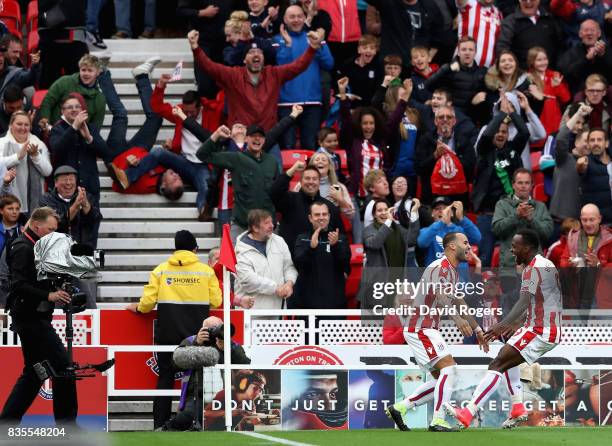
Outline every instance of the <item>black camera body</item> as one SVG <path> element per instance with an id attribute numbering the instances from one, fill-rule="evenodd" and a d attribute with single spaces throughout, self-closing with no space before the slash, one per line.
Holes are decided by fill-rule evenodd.
<path id="1" fill-rule="evenodd" d="M 219 339 L 223 340 L 224 338 L 224 326 L 225 325 L 221 324 L 220 325 L 213 327 L 207 328 L 207 329 L 209 336 L 209 341 L 208 341 L 211 345 L 215 343 L 217 339 Z"/>
<path id="2" fill-rule="evenodd" d="M 66 275 L 59 275 L 51 279 L 53 285 L 56 290 L 62 290 L 66 292 L 70 295 L 71 299 L 70 303 L 66 304 L 62 307 L 63 311 L 67 313 L 69 312 L 73 314 L 79 313 L 86 310 L 87 294 L 79 289 L 74 283 L 74 278 Z"/>

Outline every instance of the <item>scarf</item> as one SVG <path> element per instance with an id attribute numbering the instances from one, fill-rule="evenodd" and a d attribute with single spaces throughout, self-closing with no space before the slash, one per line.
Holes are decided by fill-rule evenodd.
<path id="1" fill-rule="evenodd" d="M 496 162 L 494 166 L 495 168 L 495 172 L 503 187 L 505 195 L 511 195 L 513 192 L 513 190 L 509 176 L 507 171 Z"/>

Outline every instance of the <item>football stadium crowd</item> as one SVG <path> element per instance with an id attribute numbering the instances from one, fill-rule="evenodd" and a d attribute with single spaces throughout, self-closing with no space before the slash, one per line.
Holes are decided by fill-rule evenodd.
<path id="1" fill-rule="evenodd" d="M 198 220 L 230 223 L 237 259 L 232 305 L 256 309 L 340 309 L 373 307 L 372 284 L 397 279 L 408 268 L 425 267 L 443 255 L 442 238 L 449 232 L 464 232 L 473 248 L 464 271 L 492 287 L 488 305 L 510 308 L 518 276 L 510 245 L 512 237 L 524 227 L 537 231 L 543 252 L 569 276 L 583 279 L 567 281 L 570 308 L 612 308 L 611 275 L 605 268 L 612 266 L 612 170 L 610 143 L 612 116 L 612 31 L 612 1 L 601 0 L 178 0 L 175 14 L 183 20 L 185 40 L 175 45 L 192 48 L 196 85 L 175 105 L 164 99 L 171 75 L 154 76 L 161 57 L 151 57 L 131 70 L 146 119 L 132 138 L 126 137 L 130 118 L 107 67 L 112 58 L 98 28 L 103 0 L 0 1 L 0 164 L 1 190 L 0 271 L 6 271 L 5 249 L 21 232 L 30 212 L 47 205 L 59 214 L 58 230 L 95 247 L 101 220 L 99 160 L 105 162 L 116 193 L 157 194 L 178 201 L 186 187 L 197 191 Z M 117 40 L 132 38 L 128 1 L 115 0 Z M 143 40 L 156 37 L 155 1 L 146 1 Z M 174 124 L 174 136 L 162 145 L 156 144 L 163 119 Z M 107 138 L 100 131 L 107 113 L 113 118 Z M 209 264 L 215 267 L 216 251 L 209 255 Z M 0 289 L 5 289 L 6 273 L 0 279 Z"/>

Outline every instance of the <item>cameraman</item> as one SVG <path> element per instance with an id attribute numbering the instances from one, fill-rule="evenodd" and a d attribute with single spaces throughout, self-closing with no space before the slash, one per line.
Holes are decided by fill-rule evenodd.
<path id="1" fill-rule="evenodd" d="M 199 425 L 202 425 L 202 411 L 203 377 L 202 366 L 208 366 L 199 364 L 184 374 L 181 389 L 181 396 L 176 416 L 164 425 L 160 430 L 186 430 L 191 428 L 194 424 L 195 415 L 197 412 Z M 202 327 L 197 334 L 184 339 L 180 344 L 176 351 L 192 346 L 212 347 L 217 350 L 219 357 L 219 363 L 223 363 L 224 357 L 223 321 L 217 317 L 211 316 L 203 321 Z M 250 359 L 246 355 L 241 345 L 232 340 L 231 345 L 231 364 L 250 364 Z M 200 400 L 196 405 L 196 396 Z"/>
<path id="2" fill-rule="evenodd" d="M 0 422 L 18 424 L 36 397 L 42 383 L 32 366 L 47 359 L 57 372 L 64 372 L 69 365 L 67 353 L 62 341 L 55 331 L 51 323 L 55 303 L 70 304 L 70 295 L 63 290 L 53 291 L 49 281 L 37 281 L 33 247 L 37 240 L 57 230 L 59 218 L 55 211 L 48 207 L 34 209 L 24 232 L 14 240 L 8 260 L 9 269 L 11 274 L 9 295 L 7 303 L 12 319 L 11 329 L 19 335 L 24 359 L 24 368 L 5 404 L 0 418 Z M 77 416 L 77 406 L 76 383 L 74 378 L 53 378 L 53 407 L 56 424 L 74 424 Z"/>

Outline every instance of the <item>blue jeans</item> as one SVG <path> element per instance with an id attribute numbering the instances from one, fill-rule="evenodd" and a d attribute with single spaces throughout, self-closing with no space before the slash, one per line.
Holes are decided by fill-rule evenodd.
<path id="1" fill-rule="evenodd" d="M 87 31 L 95 33 L 99 32 L 99 15 L 101 10 L 105 4 L 107 0 L 87 0 L 86 21 L 86 27 Z"/>
<path id="2" fill-rule="evenodd" d="M 477 215 L 477 226 L 481 234 L 481 240 L 478 245 L 479 249 L 479 255 L 483 267 L 490 267 L 496 239 L 492 231 L 492 223 L 493 215 L 487 214 Z"/>
<path id="3" fill-rule="evenodd" d="M 317 147 L 317 134 L 320 128 L 321 122 L 321 105 L 305 105 L 303 113 L 297 119 L 296 125 L 300 130 L 301 149 L 308 150 L 315 150 Z M 282 149 L 294 149 L 296 141 L 296 131 L 295 127 L 291 127 L 281 136 L 280 141 Z M 279 120 L 291 114 L 292 107 L 288 106 L 283 106 L 278 108 L 278 112 Z"/>
<path id="4" fill-rule="evenodd" d="M 162 118 L 154 113 L 151 108 L 150 101 L 152 94 L 151 84 L 148 76 L 144 75 L 137 76 L 136 83 L 143 110 L 145 113 L 146 118 L 144 123 L 135 135 L 128 142 L 126 139 L 128 124 L 128 114 L 117 93 L 111 78 L 110 72 L 106 70 L 98 77 L 98 81 L 100 88 L 106 99 L 107 104 L 113 116 L 111 127 L 107 141 L 108 146 L 114 151 L 115 156 L 134 146 L 143 147 L 148 150 L 154 145 L 160 128 L 162 123 Z"/>
<path id="5" fill-rule="evenodd" d="M 232 210 L 233 209 L 226 209 L 224 210 L 218 210 L 217 218 L 219 223 L 221 227 L 225 224 L 231 224 Z"/>
<path id="6" fill-rule="evenodd" d="M 181 156 L 173 152 L 164 149 L 159 146 L 155 146 L 150 152 L 150 156 L 155 158 L 158 164 L 172 169 L 180 175 L 183 180 L 188 182 L 196 188 L 197 192 L 196 205 L 199 211 L 203 209 L 206 202 L 206 195 L 208 187 L 208 180 L 210 173 L 207 163 L 198 163 L 192 162 Z M 141 175 L 151 169 L 149 168 L 142 171 Z"/>
<path id="7" fill-rule="evenodd" d="M 117 30 L 125 32 L 131 37 L 132 33 L 131 25 L 130 21 L 131 17 L 131 0 L 114 0 L 115 8 L 115 21 Z M 144 27 L 144 31 L 154 31 L 156 28 L 156 0 L 145 0 Z"/>

